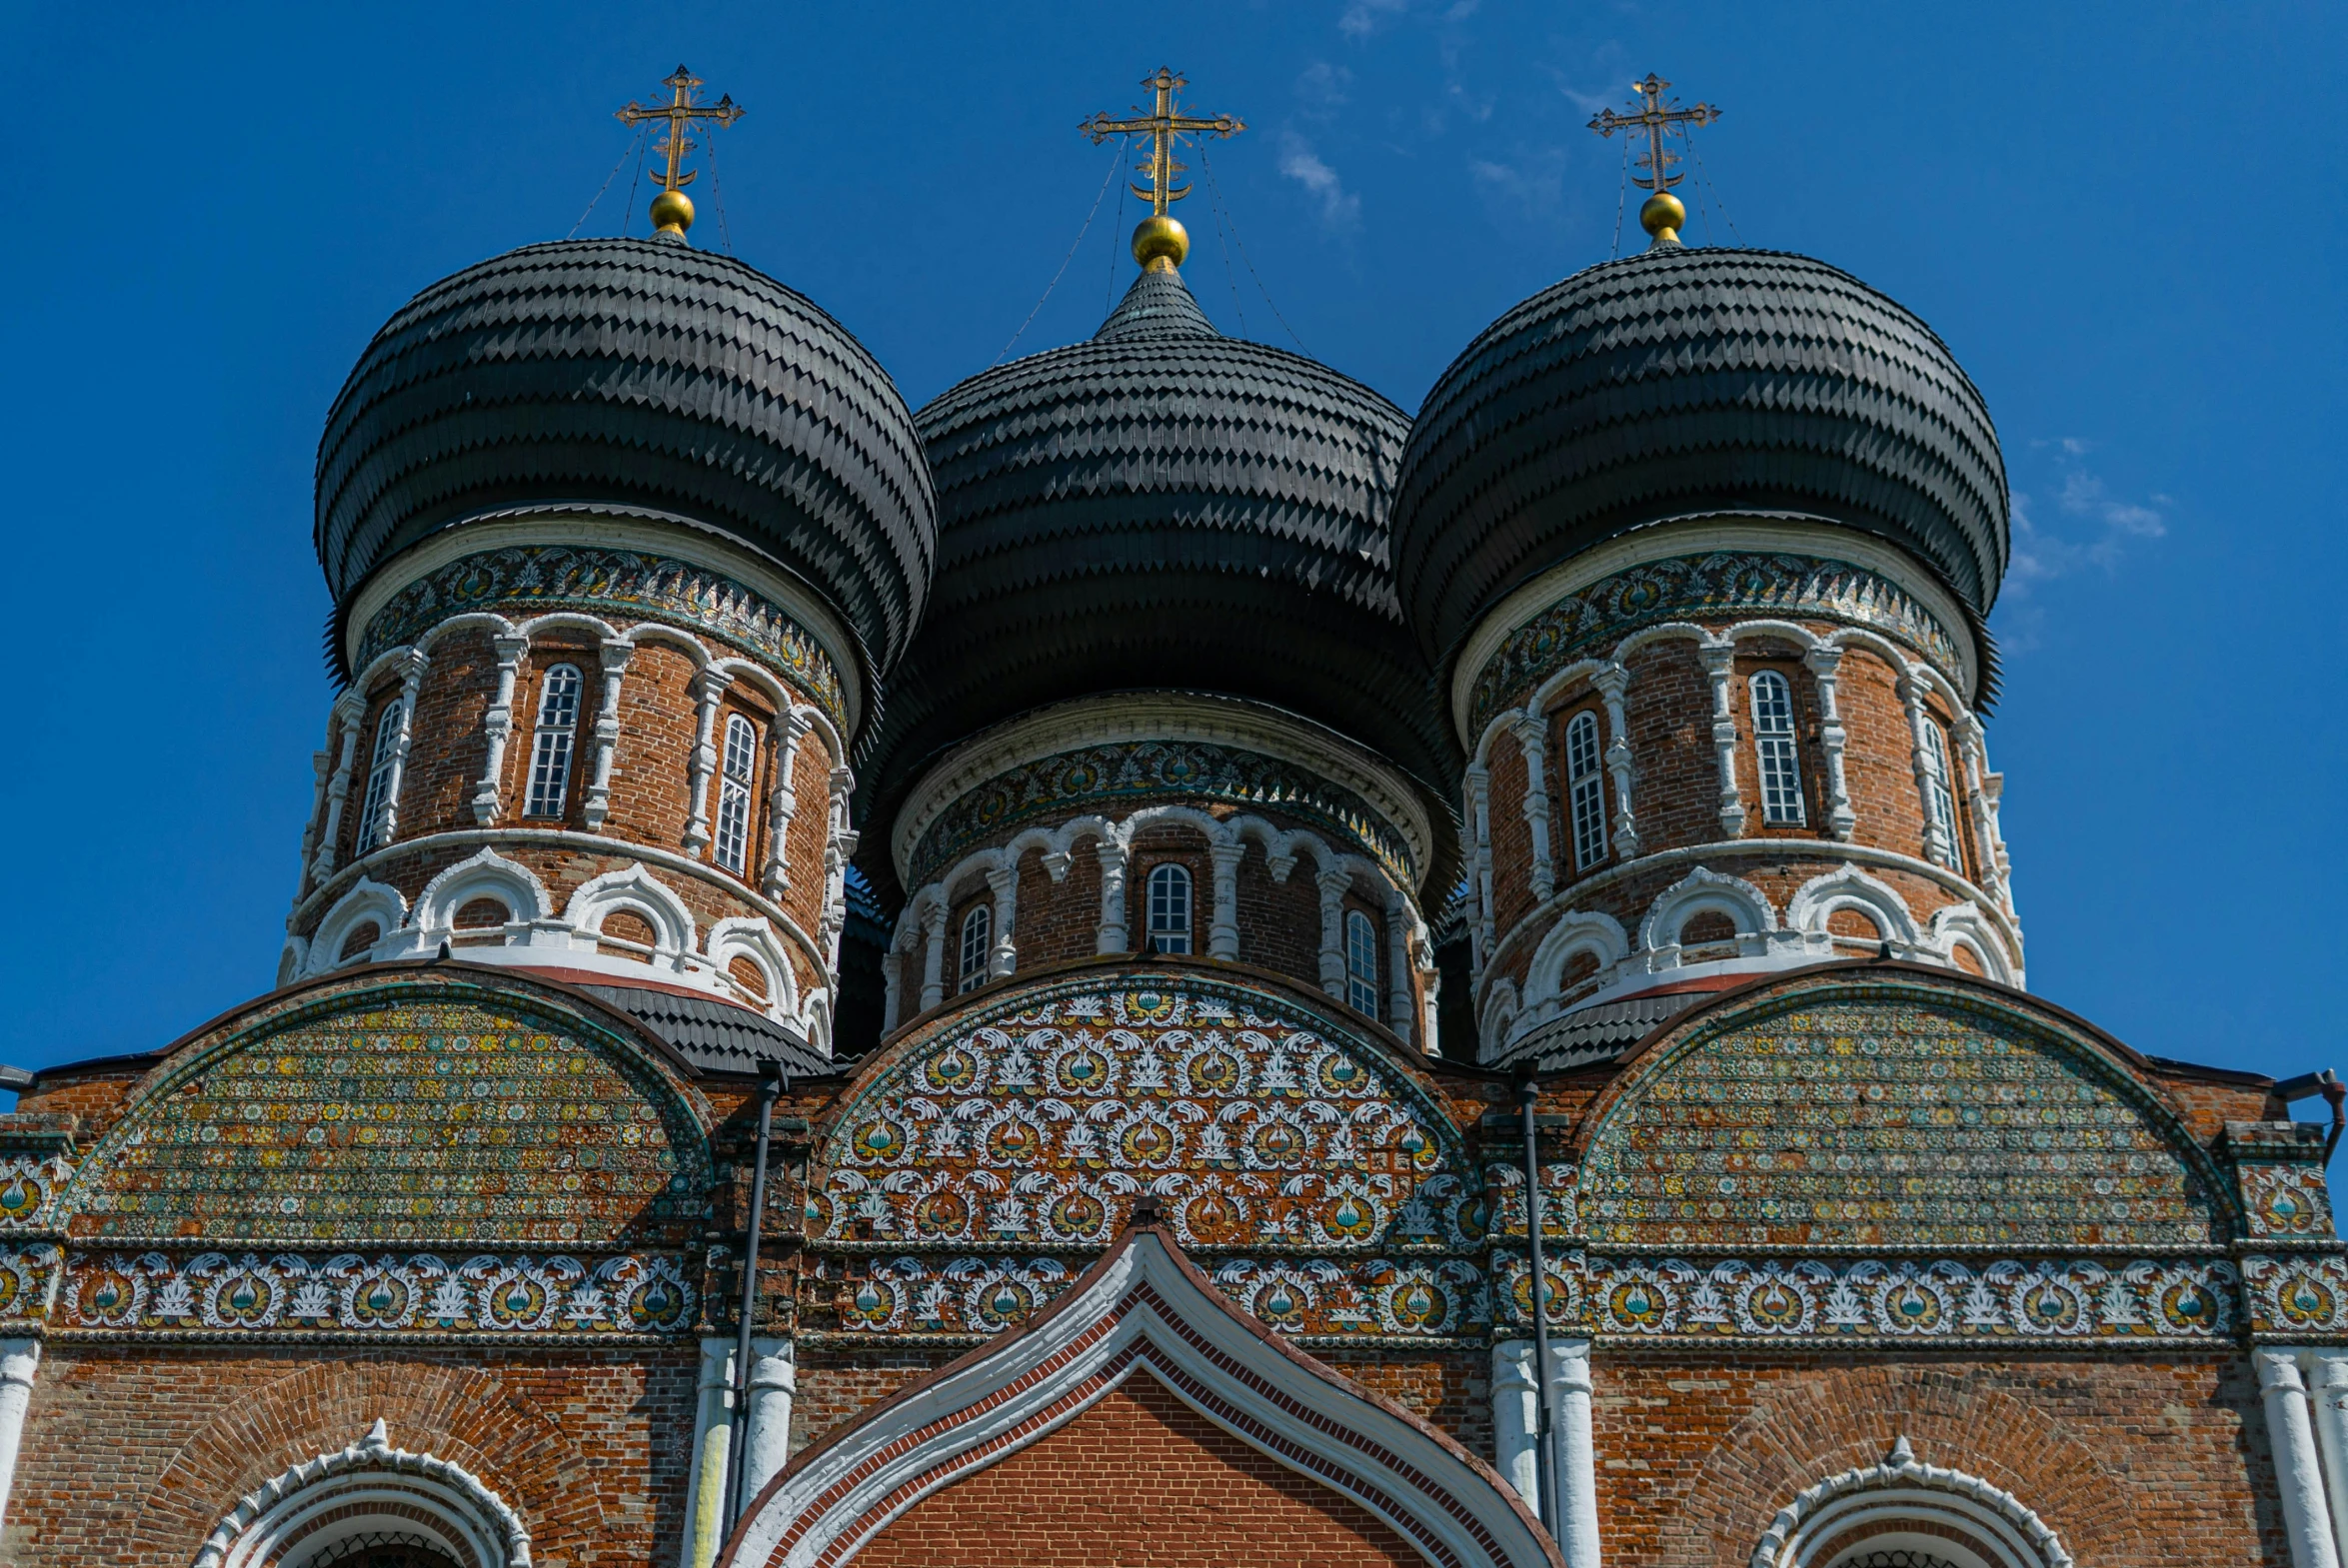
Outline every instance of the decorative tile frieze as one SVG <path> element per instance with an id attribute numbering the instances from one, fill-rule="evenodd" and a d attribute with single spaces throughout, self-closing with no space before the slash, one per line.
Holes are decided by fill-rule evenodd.
<path id="1" fill-rule="evenodd" d="M 57 1320 L 63 1327 L 122 1330 L 416 1332 L 531 1334 L 674 1333 L 693 1327 L 698 1295 L 678 1257 L 654 1254 L 576 1257 L 562 1254 L 313 1254 L 210 1251 L 192 1254 L 78 1253 L 72 1258 Z"/>
<path id="2" fill-rule="evenodd" d="M 2277 1256 L 2254 1254 L 2243 1258 L 2242 1269 L 2252 1332 L 2286 1336 L 2320 1336 L 2348 1334 L 2348 1257 L 2332 1252 Z"/>
<path id="3" fill-rule="evenodd" d="M 1752 616 L 1829 621 L 1876 631 L 1915 648 L 1954 680 L 1964 667 L 1956 642 L 1931 614 L 1893 583 L 1849 563 L 1795 555 L 1754 552 L 1722 552 L 1647 563 L 1590 585 L 1559 601 L 1509 635 L 1478 673 L 1471 696 L 1468 735 L 1480 735 L 1500 709 L 1515 706 L 1550 676 L 1581 659 L 1593 656 L 1641 627 L 1677 620 Z"/>
<path id="4" fill-rule="evenodd" d="M 847 723 L 839 672 L 812 635 L 772 602 L 731 578 L 689 563 L 649 553 L 579 547 L 517 546 L 465 557 L 423 577 L 397 594 L 365 629 L 355 667 L 363 670 L 385 650 L 411 643 L 431 627 L 458 614 L 499 608 L 527 616 L 568 609 L 631 622 L 648 617 L 680 622 L 742 649 L 791 677 L 844 731 Z"/>
<path id="5" fill-rule="evenodd" d="M 56 1222 L 56 1198 L 72 1177 L 75 1166 L 61 1155 L 18 1154 L 0 1157 L 0 1232 L 46 1229 Z"/>
<path id="6" fill-rule="evenodd" d="M 41 1318 L 49 1313 L 52 1285 L 63 1253 L 57 1245 L 44 1240 L 0 1246 L 0 1320 Z"/>
<path id="7" fill-rule="evenodd" d="M 2288 1164 L 2246 1163 L 2238 1167 L 2246 1220 L 2251 1234 L 2260 1237 L 2330 1238 L 2335 1232 L 2323 1170 L 2319 1167 Z"/>
<path id="8" fill-rule="evenodd" d="M 1094 809 L 1117 815 L 1136 799 L 1173 796 L 1218 800 L 1276 810 L 1332 832 L 1379 861 L 1400 886 L 1416 886 L 1416 865 L 1403 836 L 1360 796 L 1303 767 L 1242 749 L 1198 740 L 1105 743 L 1047 757 L 1017 767 L 962 794 L 946 807 L 915 844 L 910 861 L 911 885 L 921 885 L 947 868 L 968 849 L 1001 832 L 1032 821 L 1061 820 Z"/>

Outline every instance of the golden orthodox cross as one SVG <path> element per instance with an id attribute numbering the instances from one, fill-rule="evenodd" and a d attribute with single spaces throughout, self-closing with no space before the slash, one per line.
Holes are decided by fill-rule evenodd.
<path id="1" fill-rule="evenodd" d="M 1665 134 L 1676 128 L 1684 138 L 1686 125 L 1705 125 L 1718 118 L 1723 111 L 1702 102 L 1690 108 L 1666 107 L 1662 94 L 1672 85 L 1651 72 L 1644 81 L 1631 83 L 1633 90 L 1642 95 L 1643 104 L 1638 113 L 1622 115 L 1606 109 L 1592 118 L 1588 128 L 1608 139 L 1615 130 L 1644 129 L 1650 146 L 1642 158 L 1648 174 L 1632 176 L 1633 182 L 1661 194 L 1685 176 L 1668 172 L 1668 166 L 1680 156 L 1665 150 Z"/>
<path id="2" fill-rule="evenodd" d="M 699 122 L 721 128 L 730 127 L 746 112 L 726 95 L 715 106 L 699 103 L 694 91 L 705 84 L 681 64 L 675 73 L 661 84 L 673 90 L 673 101 L 667 105 L 642 106 L 632 101 L 615 115 L 630 127 L 652 120 L 666 120 L 669 124 L 654 151 L 665 155 L 664 191 L 676 192 L 692 182 L 697 172 L 680 173 L 681 158 L 695 147 L 688 133 Z"/>
<path id="3" fill-rule="evenodd" d="M 1173 157 L 1174 146 L 1186 134 L 1205 134 L 1226 138 L 1246 128 L 1241 120 L 1226 114 L 1208 118 L 1179 113 L 1174 93 L 1187 81 L 1164 66 L 1141 84 L 1155 90 L 1155 110 L 1147 115 L 1137 106 L 1129 119 L 1114 119 L 1104 111 L 1080 123 L 1080 129 L 1097 144 L 1115 135 L 1151 136 L 1150 155 L 1137 166 L 1149 176 L 1150 185 L 1133 184 L 1134 194 L 1152 200 L 1155 215 L 1164 216 L 1170 203 L 1189 194 L 1188 185 L 1174 186 L 1174 177 L 1187 167 Z"/>

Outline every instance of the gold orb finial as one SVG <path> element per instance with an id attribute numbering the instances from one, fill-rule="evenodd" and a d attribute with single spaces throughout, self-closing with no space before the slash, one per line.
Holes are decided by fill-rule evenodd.
<path id="1" fill-rule="evenodd" d="M 1651 237 L 1651 248 L 1680 247 L 1679 231 L 1684 224 L 1686 214 L 1683 202 L 1668 192 L 1659 192 L 1647 198 L 1642 205 L 1639 216 L 1641 225 Z"/>
<path id="2" fill-rule="evenodd" d="M 658 233 L 675 235 L 682 238 L 695 220 L 696 213 L 694 203 L 682 191 L 666 190 L 657 195 L 651 205 L 651 215 Z"/>
<path id="3" fill-rule="evenodd" d="M 1175 271 L 1185 258 L 1189 247 L 1185 227 L 1166 214 L 1155 214 L 1140 223 L 1134 233 L 1132 243 L 1133 256 L 1145 271 Z"/>

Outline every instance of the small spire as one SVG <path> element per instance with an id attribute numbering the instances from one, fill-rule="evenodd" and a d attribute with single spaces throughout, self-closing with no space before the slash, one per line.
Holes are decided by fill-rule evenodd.
<path id="1" fill-rule="evenodd" d="M 1176 270 L 1187 255 L 1188 242 L 1185 228 L 1167 213 L 1170 204 L 1190 194 L 1190 185 L 1175 183 L 1175 176 L 1187 168 L 1172 155 L 1185 137 L 1203 134 L 1226 138 L 1244 129 L 1243 122 L 1227 113 L 1209 118 L 1182 114 L 1175 105 L 1175 91 L 1187 84 L 1185 78 L 1163 66 L 1141 83 L 1155 92 L 1155 109 L 1147 112 L 1137 106 L 1121 121 L 1102 111 L 1080 123 L 1080 129 L 1097 145 L 1113 136 L 1150 137 L 1148 150 L 1138 165 L 1150 183 L 1132 183 L 1133 193 L 1152 202 L 1153 213 L 1136 228 L 1132 242 L 1134 256 L 1145 271 Z"/>
<path id="2" fill-rule="evenodd" d="M 1665 134 L 1675 131 L 1685 140 L 1687 125 L 1705 126 L 1720 117 L 1721 110 L 1704 102 L 1685 109 L 1667 105 L 1662 94 L 1672 85 L 1651 71 L 1644 80 L 1631 83 L 1638 112 L 1626 116 L 1604 109 L 1589 122 L 1589 129 L 1608 139 L 1615 130 L 1643 130 L 1650 144 L 1639 160 L 1645 173 L 1632 176 L 1632 181 L 1653 192 L 1642 205 L 1639 216 L 1642 227 L 1650 234 L 1650 249 L 1679 247 L 1686 214 L 1684 206 L 1669 190 L 1685 176 L 1668 168 L 1680 158 L 1665 147 Z"/>
<path id="3" fill-rule="evenodd" d="M 697 123 L 719 128 L 731 127 L 746 112 L 727 95 L 714 105 L 704 105 L 698 101 L 696 90 L 705 84 L 682 64 L 661 84 L 673 91 L 671 104 L 643 106 L 633 100 L 615 115 L 630 127 L 656 119 L 669 122 L 654 150 L 666 158 L 661 190 L 650 206 L 657 234 L 683 240 L 695 217 L 695 206 L 682 190 L 698 176 L 698 171 L 680 172 L 681 158 L 696 147 L 688 134 Z"/>

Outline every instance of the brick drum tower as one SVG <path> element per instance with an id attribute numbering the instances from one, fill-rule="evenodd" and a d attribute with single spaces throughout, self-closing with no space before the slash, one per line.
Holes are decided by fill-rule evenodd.
<path id="1" fill-rule="evenodd" d="M 2196 1561 L 2339 1568 L 2348 1533 L 2348 1276 L 2323 1177 L 2332 1139 L 2287 1106 L 2341 1087 L 2150 1058 L 2032 994 L 1985 730 L 1998 672 L 1986 624 L 2010 550 L 2005 472 L 1985 401 L 1926 324 L 1846 273 L 1801 255 L 1681 247 L 1663 135 L 1691 121 L 1650 77 L 1624 127 L 1650 136 L 1649 250 L 1579 272 L 1501 315 L 1410 414 L 1312 359 L 1220 334 L 1184 286 L 1174 146 L 1244 127 L 1182 110 L 1171 71 L 1132 118 L 1086 124 L 1144 146 L 1139 276 L 1091 338 L 981 372 L 915 413 L 853 335 L 784 284 L 687 243 L 686 131 L 739 114 L 680 69 L 669 102 L 655 237 L 528 246 L 429 287 L 376 334 L 326 419 L 315 540 L 333 597 L 331 710 L 274 991 L 151 1051 L 17 1074 L 19 1109 L 0 1121 L 0 1564 L 228 1568 L 549 1568 L 1251 1561 L 1529 1568 L 2056 1568 Z"/>

